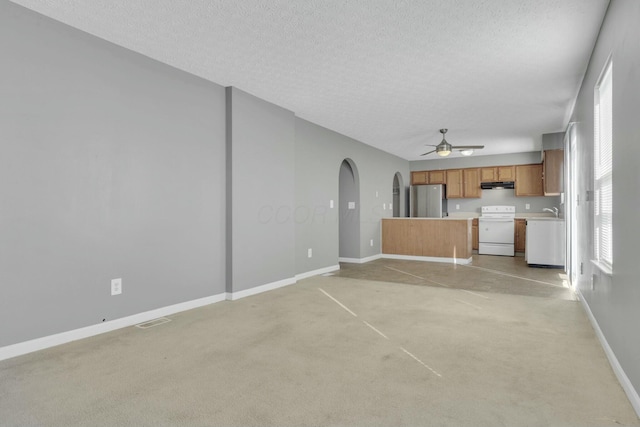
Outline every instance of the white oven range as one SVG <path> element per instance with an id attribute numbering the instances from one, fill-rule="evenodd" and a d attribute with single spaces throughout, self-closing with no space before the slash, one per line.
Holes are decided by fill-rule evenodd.
<path id="1" fill-rule="evenodd" d="M 483 206 L 481 209 L 482 214 L 479 218 L 479 245 L 478 254 L 498 255 L 507 256 L 514 256 L 515 206 Z"/>

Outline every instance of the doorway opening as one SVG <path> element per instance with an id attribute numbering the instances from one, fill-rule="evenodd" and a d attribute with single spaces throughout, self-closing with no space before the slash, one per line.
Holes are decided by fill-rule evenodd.
<path id="1" fill-rule="evenodd" d="M 339 173 L 339 259 L 344 260 L 360 260 L 360 208 L 359 177 L 357 168 L 353 160 L 347 158 L 341 163 Z"/>
<path id="2" fill-rule="evenodd" d="M 392 193 L 392 197 L 393 217 L 400 217 L 404 216 L 403 201 L 404 203 L 404 191 L 402 191 L 404 188 L 402 176 L 400 172 L 396 172 L 393 179 Z"/>

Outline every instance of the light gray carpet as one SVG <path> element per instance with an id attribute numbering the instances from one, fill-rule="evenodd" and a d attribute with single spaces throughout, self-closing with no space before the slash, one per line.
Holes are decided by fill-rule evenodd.
<path id="1" fill-rule="evenodd" d="M 134 327 L 0 362 L 0 426 L 487 426 L 579 426 L 640 425 L 638 420 L 611 369 L 579 302 L 561 297 L 545 297 L 430 286 L 422 286 L 330 276 L 309 278 L 295 285 L 232 302 L 224 302 L 171 316 L 171 322 L 144 330 Z M 478 269 L 483 281 L 515 280 Z"/>

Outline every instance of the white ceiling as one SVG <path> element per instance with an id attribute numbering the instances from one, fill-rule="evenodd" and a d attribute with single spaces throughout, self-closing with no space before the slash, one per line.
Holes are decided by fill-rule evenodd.
<path id="1" fill-rule="evenodd" d="M 484 144 L 486 148 L 473 155 L 482 155 L 540 150 L 542 133 L 564 131 L 609 0 L 226 0 L 15 0 L 12 1 L 82 30 L 224 86 L 233 86 L 295 112 L 298 116 L 409 160 L 435 158 L 435 154 L 420 158 L 420 154 L 431 149 L 423 144 L 437 144 L 441 139 L 439 128 L 448 128 L 447 140 L 454 145 Z"/>

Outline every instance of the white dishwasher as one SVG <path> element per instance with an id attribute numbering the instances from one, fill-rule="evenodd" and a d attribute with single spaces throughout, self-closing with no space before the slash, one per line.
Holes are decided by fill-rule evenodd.
<path id="1" fill-rule="evenodd" d="M 526 244 L 525 253 L 527 264 L 531 265 L 561 267 L 565 267 L 565 255 L 566 249 L 565 244 L 566 240 L 564 219 L 554 218 L 532 218 L 527 219 L 526 234 Z"/>

